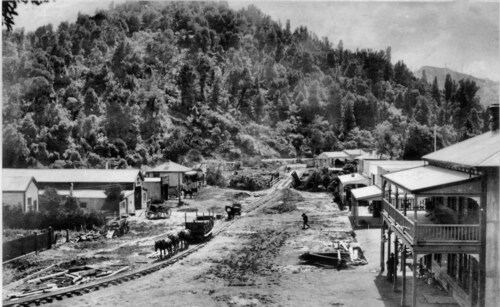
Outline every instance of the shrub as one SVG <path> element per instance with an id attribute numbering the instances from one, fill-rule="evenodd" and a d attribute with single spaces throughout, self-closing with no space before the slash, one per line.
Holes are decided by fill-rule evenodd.
<path id="1" fill-rule="evenodd" d="M 208 185 L 211 185 L 221 187 L 225 187 L 226 185 L 226 180 L 219 169 L 214 171 L 213 169 L 208 169 L 207 172 L 206 177 L 206 181 Z"/>
<path id="2" fill-rule="evenodd" d="M 20 208 L 12 208 L 8 206 L 3 206 L 3 229 L 42 229 L 50 227 L 56 230 L 69 229 L 84 227 L 91 229 L 92 224 L 98 227 L 104 225 L 106 221 L 104 213 L 96 212 L 85 213 L 83 210 L 78 209 L 71 211 L 60 210 L 56 212 L 50 212 L 48 211 L 23 213 Z"/>
<path id="3" fill-rule="evenodd" d="M 231 188 L 247 190 L 251 191 L 255 191 L 262 190 L 267 188 L 269 183 L 269 176 L 262 175 L 256 174 L 246 175 L 235 175 L 231 177 L 229 185 Z"/>

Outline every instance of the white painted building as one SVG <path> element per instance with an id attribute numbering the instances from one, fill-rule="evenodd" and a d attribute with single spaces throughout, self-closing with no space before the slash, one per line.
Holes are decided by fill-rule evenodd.
<path id="1" fill-rule="evenodd" d="M 38 186 L 37 182 L 33 177 L 25 176 L 9 176 L 3 173 L 2 180 L 2 200 L 3 206 L 18 207 L 24 212 L 39 211 Z"/>

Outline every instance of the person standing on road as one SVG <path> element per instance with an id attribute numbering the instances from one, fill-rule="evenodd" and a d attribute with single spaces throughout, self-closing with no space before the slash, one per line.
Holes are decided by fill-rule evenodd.
<path id="1" fill-rule="evenodd" d="M 303 228 L 301 229 L 306 229 L 306 225 L 308 229 L 309 227 L 310 229 L 310 227 L 308 223 L 308 216 L 304 213 L 302 214 L 303 224 Z"/>

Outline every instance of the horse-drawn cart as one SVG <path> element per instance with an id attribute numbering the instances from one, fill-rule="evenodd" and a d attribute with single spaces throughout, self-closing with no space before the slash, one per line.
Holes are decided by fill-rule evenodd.
<path id="1" fill-rule="evenodd" d="M 162 203 L 152 203 L 147 209 L 146 214 L 146 218 L 151 219 L 162 219 L 170 217 L 171 213 L 171 209 L 166 204 Z"/>
<path id="2" fill-rule="evenodd" d="M 196 211 L 196 219 L 192 220 L 192 222 L 187 222 L 187 216 L 185 216 L 185 228 L 191 231 L 191 239 L 194 241 L 202 241 L 212 235 L 214 224 L 214 218 L 213 214 L 205 215 L 199 215 Z"/>

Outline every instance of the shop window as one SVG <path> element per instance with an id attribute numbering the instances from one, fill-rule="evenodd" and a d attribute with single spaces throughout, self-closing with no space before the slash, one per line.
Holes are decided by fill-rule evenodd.
<path id="1" fill-rule="evenodd" d="M 80 202 L 80 208 L 85 209 L 87 208 L 87 203 L 85 202 Z"/>

